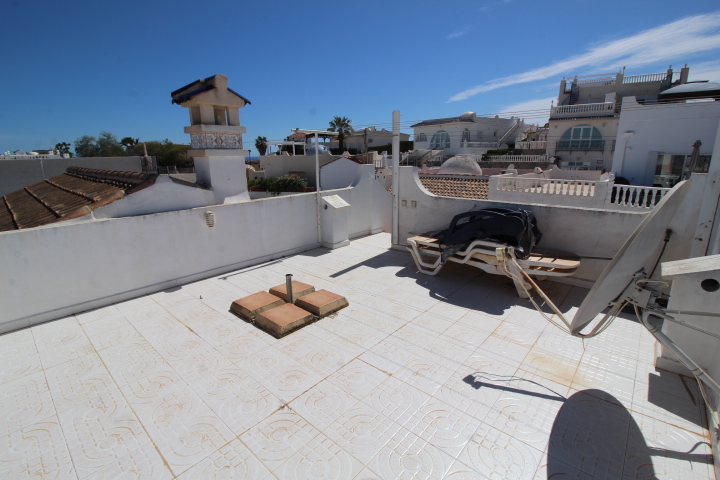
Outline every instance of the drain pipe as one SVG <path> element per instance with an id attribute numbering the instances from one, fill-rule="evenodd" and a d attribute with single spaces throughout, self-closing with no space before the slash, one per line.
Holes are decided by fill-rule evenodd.
<path id="1" fill-rule="evenodd" d="M 393 203 L 392 218 L 392 232 L 391 241 L 392 245 L 399 245 L 399 239 L 399 175 L 400 153 L 400 111 L 396 110 L 392 112 L 392 157 L 393 161 L 392 168 L 392 199 Z"/>
<path id="2" fill-rule="evenodd" d="M 294 304 L 293 294 L 292 281 L 292 274 L 286 274 L 286 285 L 287 303 Z"/>

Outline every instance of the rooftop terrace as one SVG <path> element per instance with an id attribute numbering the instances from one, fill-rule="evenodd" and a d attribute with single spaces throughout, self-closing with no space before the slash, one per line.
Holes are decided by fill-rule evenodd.
<path id="1" fill-rule="evenodd" d="M 702 400 L 694 380 L 653 369 L 654 341 L 632 318 L 618 318 L 604 334 L 584 342 L 559 331 L 516 295 L 512 282 L 452 263 L 434 278 L 416 273 L 410 253 L 390 250 L 388 233 L 361 238 L 338 250 L 318 249 L 0 336 L 0 477 L 97 478 L 214 478 L 435 478 L 544 479 L 555 475 L 586 479 L 713 478 Z M 350 306 L 278 341 L 228 312 L 231 301 L 282 283 L 287 272 L 297 280 L 347 296 Z M 580 304 L 586 290 L 548 282 L 544 288 L 566 313 Z"/>

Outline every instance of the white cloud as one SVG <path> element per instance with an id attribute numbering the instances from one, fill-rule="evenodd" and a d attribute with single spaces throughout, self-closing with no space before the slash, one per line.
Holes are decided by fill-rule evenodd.
<path id="1" fill-rule="evenodd" d="M 548 97 L 512 104 L 502 109 L 498 114 L 503 117 L 513 116 L 523 118 L 528 123 L 543 125 L 548 122 L 550 110 L 551 102 L 557 101 L 557 97 Z"/>
<path id="2" fill-rule="evenodd" d="M 706 80 L 714 82 L 720 82 L 720 61 L 712 61 L 708 62 L 705 62 L 693 65 L 690 65 L 690 71 L 689 80 L 693 81 L 698 80 Z"/>
<path id="3" fill-rule="evenodd" d="M 470 27 L 466 27 L 462 29 L 454 32 L 450 34 L 445 38 L 447 39 L 451 39 L 459 37 L 466 34 L 467 33 L 471 30 Z"/>
<path id="4" fill-rule="evenodd" d="M 464 100 L 478 94 L 507 86 L 540 80 L 589 67 L 608 69 L 615 69 L 625 65 L 640 66 L 663 61 L 668 62 L 685 57 L 690 54 L 720 49 L 720 13 L 712 13 L 688 17 L 624 38 L 605 43 L 591 48 L 585 53 L 539 68 L 489 81 L 466 90 L 451 97 L 450 102 Z"/>

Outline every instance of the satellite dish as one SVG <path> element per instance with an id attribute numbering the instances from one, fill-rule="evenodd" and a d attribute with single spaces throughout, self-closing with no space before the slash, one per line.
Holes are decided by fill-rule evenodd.
<path id="1" fill-rule="evenodd" d="M 623 292 L 633 279 L 634 274 L 643 269 L 649 273 L 656 261 L 666 231 L 678 207 L 683 201 L 689 190 L 690 184 L 686 180 L 677 184 L 642 221 L 604 270 L 583 301 L 572 321 L 570 327 L 571 333 L 577 336 L 589 324 L 612 302 Z"/>

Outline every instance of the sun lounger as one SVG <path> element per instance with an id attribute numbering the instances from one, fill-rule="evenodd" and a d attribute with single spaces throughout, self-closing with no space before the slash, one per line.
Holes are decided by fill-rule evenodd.
<path id="1" fill-rule="evenodd" d="M 580 265 L 580 260 L 575 255 L 567 253 L 546 253 L 534 252 L 529 255 L 527 259 L 515 259 L 521 268 L 528 274 L 535 276 L 540 280 L 553 276 L 568 276 L 573 274 Z M 491 274 L 506 275 L 496 257 L 496 248 L 507 247 L 507 245 L 486 240 L 475 240 L 463 249 L 448 257 L 447 261 L 473 266 Z M 442 238 L 432 237 L 429 233 L 408 238 L 408 248 L 419 271 L 427 275 L 435 275 L 442 269 L 441 252 L 440 246 Z M 526 297 L 524 289 L 515 281 L 520 297 Z"/>

